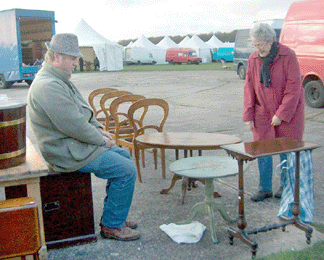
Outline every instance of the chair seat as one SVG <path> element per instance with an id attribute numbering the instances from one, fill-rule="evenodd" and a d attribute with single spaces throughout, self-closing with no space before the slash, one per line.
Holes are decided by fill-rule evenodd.
<path id="1" fill-rule="evenodd" d="M 125 129 L 120 129 L 119 133 L 120 135 L 125 134 L 129 134 L 134 133 L 134 129 L 130 128 L 123 128 Z M 109 130 L 108 132 L 112 134 L 115 134 L 115 130 Z"/>
<path id="2" fill-rule="evenodd" d="M 197 179 L 220 178 L 226 177 L 233 176 L 238 174 L 238 167 L 237 160 L 232 158 L 228 156 L 227 157 L 223 156 L 201 156 L 199 157 L 194 157 L 184 158 L 176 161 L 170 164 L 170 171 L 178 175 L 189 178 Z"/>

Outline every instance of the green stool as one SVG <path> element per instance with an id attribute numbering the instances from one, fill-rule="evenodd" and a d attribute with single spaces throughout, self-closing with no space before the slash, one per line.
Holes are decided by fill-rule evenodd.
<path id="1" fill-rule="evenodd" d="M 177 224 L 186 224 L 190 223 L 198 212 L 207 210 L 209 215 L 211 234 L 213 243 L 218 243 L 215 225 L 215 218 L 214 214 L 217 209 L 220 212 L 224 220 L 231 222 L 237 221 L 229 216 L 223 203 L 218 201 L 213 197 L 214 189 L 213 179 L 233 176 L 238 174 L 238 167 L 237 160 L 230 157 L 214 156 L 211 157 L 201 156 L 199 157 L 193 157 L 181 159 L 170 164 L 170 171 L 180 176 L 188 178 L 199 179 L 205 179 L 205 200 L 194 205 L 188 217 L 185 221 Z"/>

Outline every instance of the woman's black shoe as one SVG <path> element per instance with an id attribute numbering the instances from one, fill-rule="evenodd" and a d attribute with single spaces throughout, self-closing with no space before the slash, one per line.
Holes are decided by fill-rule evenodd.
<path id="1" fill-rule="evenodd" d="M 251 200 L 255 202 L 257 202 L 265 200 L 266 198 L 270 198 L 274 196 L 273 195 L 272 191 L 258 191 L 258 193 L 257 193 L 251 197 Z"/>

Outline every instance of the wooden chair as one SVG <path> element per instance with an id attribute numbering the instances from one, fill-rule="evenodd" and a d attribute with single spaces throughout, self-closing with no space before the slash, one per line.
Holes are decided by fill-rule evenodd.
<path id="1" fill-rule="evenodd" d="M 101 89 L 96 89 L 91 92 L 88 98 L 88 101 L 90 105 L 94 112 L 94 115 L 99 122 L 103 124 L 104 124 L 105 120 L 105 119 L 104 115 L 101 116 L 100 114 L 103 114 L 103 110 L 101 109 L 100 104 L 100 100 L 103 95 L 112 91 L 118 91 L 117 89 L 113 88 L 99 88 Z"/>
<path id="2" fill-rule="evenodd" d="M 131 155 L 134 148 L 133 141 L 134 135 L 134 131 L 133 127 L 130 123 L 127 113 L 129 107 L 135 102 L 139 100 L 145 99 L 145 97 L 141 95 L 129 94 L 130 95 L 125 95 L 117 98 L 111 103 L 110 108 L 110 114 L 113 119 L 115 123 L 114 136 L 115 136 L 116 144 L 121 147 L 125 147 L 129 148 Z M 145 168 L 145 154 L 143 148 L 141 152 L 142 158 L 142 164 Z M 154 151 L 155 164 L 157 160 L 157 155 Z M 137 154 L 138 158 L 140 156 Z M 138 180 L 141 182 L 141 179 Z"/>
<path id="3" fill-rule="evenodd" d="M 140 182 L 142 182 L 139 161 L 139 151 L 147 148 L 146 146 L 138 144 L 135 139 L 138 136 L 144 134 L 147 130 L 152 131 L 150 130 L 161 132 L 163 132 L 163 127 L 168 116 L 169 111 L 169 107 L 167 102 L 163 99 L 151 98 L 146 98 L 138 101 L 131 105 L 128 111 L 128 118 L 134 130 L 133 143 L 136 165 L 138 173 L 138 178 Z M 161 148 L 161 158 L 162 178 L 166 179 L 165 168 L 165 150 Z M 151 115 L 159 122 L 155 124 L 149 123 L 147 118 Z M 156 155 L 156 149 L 154 150 L 155 168 L 157 168 Z M 157 109 L 162 109 L 163 111 L 159 117 L 160 111 L 157 111 Z M 148 122 L 148 124 L 145 123 Z"/>
<path id="4" fill-rule="evenodd" d="M 131 92 L 125 91 L 112 91 L 103 95 L 100 101 L 100 106 L 105 115 L 105 120 L 103 124 L 105 128 L 106 131 L 110 132 L 111 136 L 115 139 L 115 133 L 114 135 L 115 127 L 115 123 L 110 113 L 110 105 L 113 100 L 124 95 L 132 94 Z M 131 130 L 127 130 L 128 132 Z M 122 130 L 125 131 L 125 130 L 126 129 Z"/>

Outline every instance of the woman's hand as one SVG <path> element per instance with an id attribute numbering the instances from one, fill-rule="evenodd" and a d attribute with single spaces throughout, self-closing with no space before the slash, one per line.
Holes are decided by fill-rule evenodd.
<path id="1" fill-rule="evenodd" d="M 279 126 L 282 122 L 282 120 L 275 115 L 274 115 L 272 119 L 271 125 L 274 126 Z"/>
<path id="2" fill-rule="evenodd" d="M 247 128 L 251 131 L 253 130 L 254 126 L 254 122 L 252 121 L 249 121 L 245 122 Z"/>

